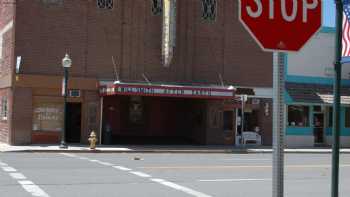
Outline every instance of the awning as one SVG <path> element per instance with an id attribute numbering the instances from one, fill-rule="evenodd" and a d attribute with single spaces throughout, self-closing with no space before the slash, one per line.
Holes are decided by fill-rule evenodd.
<path id="1" fill-rule="evenodd" d="M 233 99 L 235 95 L 235 89 L 231 86 L 200 86 L 180 85 L 162 84 L 128 83 L 123 83 L 101 82 L 99 88 L 101 96 L 118 95 L 129 95 L 148 96 L 169 97 L 188 98 L 211 99 Z"/>
<path id="2" fill-rule="evenodd" d="M 319 97 L 322 99 L 323 103 L 328 104 L 333 104 L 334 100 L 334 95 L 324 94 L 319 94 Z M 350 105 L 350 96 L 341 96 L 341 104 L 346 105 Z"/>
<path id="3" fill-rule="evenodd" d="M 333 86 L 329 85 L 312 84 L 294 83 L 286 83 L 286 89 L 289 95 L 295 103 L 301 103 L 320 104 L 324 104 L 329 105 L 333 104 Z M 350 105 L 350 87 L 342 87 L 341 90 L 341 104 L 348 105 Z"/>

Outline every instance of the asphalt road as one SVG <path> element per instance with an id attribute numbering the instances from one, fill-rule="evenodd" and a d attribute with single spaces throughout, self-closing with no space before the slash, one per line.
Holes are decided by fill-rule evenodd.
<path id="1" fill-rule="evenodd" d="M 272 197 L 272 159 L 271 154 L 138 154 L 116 153 L 104 154 L 74 153 L 70 154 L 50 153 L 0 153 L 0 197 L 24 197 L 28 196 L 49 197 L 75 197 L 79 196 L 92 197 L 116 196 L 121 197 L 180 197 L 184 196 L 211 197 L 248 197 L 252 196 L 267 197 Z M 331 154 L 286 154 L 285 181 L 285 196 L 292 197 L 330 197 L 331 167 Z M 340 196 L 347 197 L 350 193 L 350 155 L 345 154 L 341 156 L 340 187 Z"/>

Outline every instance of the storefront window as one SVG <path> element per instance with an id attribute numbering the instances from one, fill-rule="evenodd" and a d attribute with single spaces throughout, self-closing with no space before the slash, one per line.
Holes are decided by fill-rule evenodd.
<path id="1" fill-rule="evenodd" d="M 63 129 L 63 103 L 59 103 L 39 102 L 41 103 L 36 103 L 34 104 L 33 113 L 33 130 L 36 131 L 62 131 Z"/>
<path id="2" fill-rule="evenodd" d="M 348 128 L 350 127 L 350 107 L 346 107 L 345 110 L 345 127 Z"/>
<path id="3" fill-rule="evenodd" d="M 290 105 L 292 106 L 288 106 L 288 125 L 290 126 L 301 127 L 305 127 L 309 126 L 309 107 L 307 106 L 296 106 Z"/>
<path id="4" fill-rule="evenodd" d="M 328 117 L 327 122 L 327 127 L 329 127 L 329 128 L 333 126 L 333 109 L 334 108 L 330 107 L 328 109 L 328 114 L 327 119 Z"/>

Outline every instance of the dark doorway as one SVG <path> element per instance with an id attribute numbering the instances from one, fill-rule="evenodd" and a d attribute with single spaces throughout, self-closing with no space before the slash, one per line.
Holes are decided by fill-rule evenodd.
<path id="1" fill-rule="evenodd" d="M 66 141 L 69 143 L 80 143 L 81 131 L 81 103 L 67 103 L 66 124 L 67 122 L 66 135 Z"/>
<path id="2" fill-rule="evenodd" d="M 125 96 L 112 96 L 108 97 L 104 97 L 103 122 L 103 127 L 102 144 L 121 144 L 160 145 L 194 145 L 204 143 L 205 139 L 204 124 L 205 126 L 205 100 L 181 98 L 153 97 Z"/>
<path id="3" fill-rule="evenodd" d="M 314 114 L 314 119 L 313 117 L 314 123 L 314 134 L 315 144 L 320 144 L 324 143 L 324 115 L 322 114 Z"/>

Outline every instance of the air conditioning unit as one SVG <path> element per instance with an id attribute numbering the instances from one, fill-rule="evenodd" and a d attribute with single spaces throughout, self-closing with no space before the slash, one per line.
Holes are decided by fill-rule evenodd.
<path id="1" fill-rule="evenodd" d="M 68 96 L 71 97 L 80 97 L 81 93 L 80 90 L 76 89 L 71 89 L 73 90 L 69 90 Z"/>

